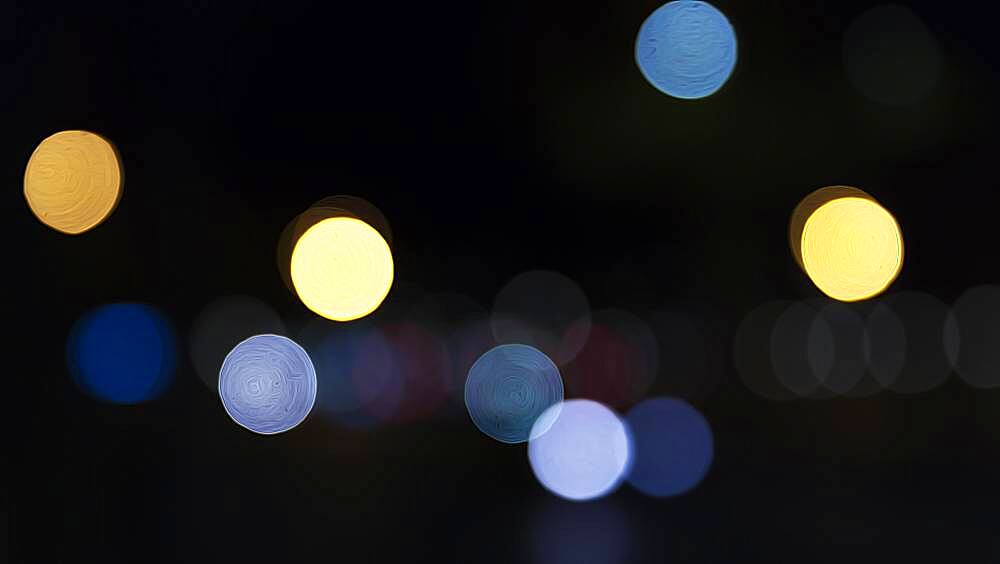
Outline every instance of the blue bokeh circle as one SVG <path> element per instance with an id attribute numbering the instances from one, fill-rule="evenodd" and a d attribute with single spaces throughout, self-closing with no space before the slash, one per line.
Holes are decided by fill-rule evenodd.
<path id="1" fill-rule="evenodd" d="M 223 361 L 219 377 L 219 393 L 225 410 L 236 423 L 254 432 L 267 435 L 285 432 L 301 423 L 312 410 L 317 394 L 317 376 L 312 361 L 304 349 L 292 340 L 279 335 L 265 334 L 251 337 L 237 344 Z"/>
<path id="2" fill-rule="evenodd" d="M 67 362 L 77 386 L 94 398 L 111 403 L 129 405 L 137 404 L 157 397 L 164 391 L 172 380 L 176 364 L 176 343 L 174 334 L 166 318 L 152 307 L 144 304 L 123 302 L 101 306 L 82 316 L 72 329 L 67 345 Z"/>
<path id="3" fill-rule="evenodd" d="M 474 423 L 483 433 L 501 442 L 508 443 L 519 443 L 528 441 L 532 436 L 532 429 L 540 415 L 550 407 L 563 401 L 564 393 L 563 382 L 558 369 L 552 360 L 539 350 L 527 345 L 517 344 L 506 344 L 492 348 L 481 356 L 470 369 L 465 384 L 465 404 Z M 536 429 L 534 433 L 544 433 L 547 427 L 543 425 Z"/>
<path id="4" fill-rule="evenodd" d="M 726 83 L 735 67 L 737 56 L 737 42 L 735 32 L 725 15 L 713 6 L 699 0 L 677 0 L 665 4 L 653 12 L 641 25 L 635 45 L 635 56 L 637 64 L 644 77 L 657 89 L 671 96 L 682 99 L 697 99 L 706 97 L 716 92 Z"/>
<path id="5" fill-rule="evenodd" d="M 654 497 L 667 497 L 682 494 L 696 487 L 703 479 L 710 467 L 714 456 L 714 442 L 711 428 L 700 412 L 683 400 L 665 397 L 647 399 L 632 408 L 626 417 L 633 438 L 634 458 L 628 481 L 641 492 Z"/>

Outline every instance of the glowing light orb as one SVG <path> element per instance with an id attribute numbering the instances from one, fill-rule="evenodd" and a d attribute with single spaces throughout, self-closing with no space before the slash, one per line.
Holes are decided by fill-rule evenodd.
<path id="1" fill-rule="evenodd" d="M 526 441 L 548 431 L 559 412 L 558 406 L 562 402 L 564 393 L 563 383 L 558 369 L 551 359 L 536 349 L 527 345 L 509 344 L 496 347 L 483 354 L 471 367 L 465 385 L 465 403 L 474 424 L 485 434 L 503 443 L 518 443 Z M 539 419 L 547 410 L 554 406 L 545 420 Z"/>
<path id="2" fill-rule="evenodd" d="M 68 234 L 80 234 L 96 227 L 112 213 L 119 201 L 122 189 L 122 171 L 118 156 L 113 146 L 101 136 L 87 131 L 72 130 L 55 133 L 43 140 L 31 155 L 24 176 L 24 194 L 30 209 L 41 222 L 58 231 Z"/>
<path id="3" fill-rule="evenodd" d="M 695 0 L 679 0 L 666 3 L 651 14 L 642 24 L 635 44 L 635 57 L 643 76 L 658 90 L 676 98 L 695 99 L 707 97 L 721 88 L 730 76 L 735 66 L 737 55 L 737 44 L 735 32 L 724 14 L 708 3 Z"/>
<path id="4" fill-rule="evenodd" d="M 164 317 L 150 306 L 134 303 L 117 303 L 100 307 L 83 316 L 72 329 L 67 348 L 67 362 L 77 384 L 85 392 L 100 400 L 118 404 L 135 404 L 155 398 L 163 392 L 172 379 L 176 361 L 176 347 L 173 333 Z"/>
<path id="5" fill-rule="evenodd" d="M 691 405 L 679 399 L 667 398 L 654 398 L 640 403 L 629 412 L 626 418 L 633 436 L 635 452 L 635 460 L 628 478 L 629 482 L 643 493 L 657 497 L 664 497 L 682 494 L 696 487 L 706 475 L 713 459 L 714 443 L 712 431 L 704 417 Z"/>
<path id="6" fill-rule="evenodd" d="M 379 209 L 369 202 L 357 196 L 345 195 L 337 195 L 324 198 L 293 218 L 286 226 L 279 237 L 276 255 L 278 269 L 283 282 L 292 293 L 296 293 L 291 277 L 290 266 L 292 253 L 298 240 L 309 228 L 323 220 L 338 217 L 347 217 L 357 219 L 376 229 L 391 248 L 392 244 L 392 233 L 388 221 Z"/>
<path id="7" fill-rule="evenodd" d="M 855 187 L 840 185 L 821 187 L 809 194 L 800 201 L 794 209 L 789 222 L 789 242 L 792 253 L 799 267 L 804 269 L 801 253 L 802 239 L 802 233 L 806 222 L 815 211 L 822 206 L 834 200 L 845 197 L 857 197 L 877 201 L 871 195 Z"/>
<path id="8" fill-rule="evenodd" d="M 536 477 L 543 486 L 558 496 L 571 500 L 580 501 L 593 499 L 606 495 L 619 486 L 629 469 L 632 457 L 632 441 L 627 427 L 615 413 L 600 403 L 588 400 L 571 400 L 551 407 L 539 417 L 536 425 L 550 425 L 545 433 L 532 432 L 528 450 L 529 461 Z"/>
<path id="9" fill-rule="evenodd" d="M 903 263 L 903 237 L 897 222 L 887 210 L 872 200 L 856 197 L 846 197 L 833 200 L 817 208 L 806 221 L 802 231 L 802 263 L 807 275 L 822 292 L 831 298 L 847 302 L 868 299 L 885 291 L 899 274 Z"/>
<path id="10" fill-rule="evenodd" d="M 302 422 L 310 412 L 315 402 L 317 391 L 317 376 L 310 357 L 297 343 L 285 337 L 266 334 L 251 337 L 236 345 L 223 361 L 219 376 L 219 393 L 225 410 L 236 423 L 254 432 L 267 435 L 280 433 L 293 428 Z"/>
<path id="11" fill-rule="evenodd" d="M 393 281 L 393 262 L 390 248 L 378 231 L 362 221 L 347 217 L 335 217 L 320 221 L 304 232 L 295 245 L 291 259 L 291 278 L 297 294 L 306 307 L 325 318 L 337 321 L 347 321 L 363 317 L 373 312 L 387 296 Z"/>

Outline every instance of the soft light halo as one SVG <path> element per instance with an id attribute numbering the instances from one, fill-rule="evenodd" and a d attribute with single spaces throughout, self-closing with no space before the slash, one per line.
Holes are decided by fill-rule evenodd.
<path id="1" fill-rule="evenodd" d="M 94 133 L 80 130 L 69 130 L 56 133 L 44 139 L 32 153 L 25 170 L 23 185 L 25 198 L 31 211 L 42 223 L 62 233 L 74 235 L 89 231 L 104 221 L 116 208 L 122 193 L 122 172 L 120 160 L 114 147 L 109 141 Z"/>
<path id="2" fill-rule="evenodd" d="M 306 307 L 321 316 L 336 321 L 349 321 L 363 317 L 373 312 L 387 296 L 392 284 L 394 267 L 391 251 L 386 241 L 378 231 L 363 221 L 349 217 L 333 217 L 318 222 L 303 233 L 296 243 L 292 253 L 290 270 L 292 282 L 297 295 Z"/>
<path id="3" fill-rule="evenodd" d="M 801 248 L 803 267 L 810 279 L 824 294 L 839 301 L 850 302 L 868 299 L 885 291 L 897 277 L 902 267 L 904 250 L 903 237 L 898 224 L 892 214 L 872 199 L 853 196 L 835 199 L 820 206 L 807 219 L 803 228 Z"/>

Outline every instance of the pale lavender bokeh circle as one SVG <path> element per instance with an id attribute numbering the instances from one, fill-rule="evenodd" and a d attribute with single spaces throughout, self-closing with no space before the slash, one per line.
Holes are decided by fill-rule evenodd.
<path id="1" fill-rule="evenodd" d="M 552 406 L 539 417 L 535 425 L 549 425 L 544 433 L 532 433 L 528 451 L 529 461 L 536 477 L 543 486 L 558 496 L 575 501 L 596 499 L 615 490 L 628 473 L 632 459 L 632 438 L 624 421 L 609 408 L 595 401 L 576 399 Z"/>
<path id="2" fill-rule="evenodd" d="M 267 435 L 281 433 L 297 426 L 308 416 L 315 402 L 317 389 L 317 376 L 312 362 L 306 351 L 291 339 L 273 334 L 265 334 L 251 337 L 237 344 L 225 358 L 219 374 L 219 394 L 226 412 L 238 424 L 254 432 Z"/>

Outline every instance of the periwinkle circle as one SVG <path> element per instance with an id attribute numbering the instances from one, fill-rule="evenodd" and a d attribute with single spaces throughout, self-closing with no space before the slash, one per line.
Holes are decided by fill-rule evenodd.
<path id="1" fill-rule="evenodd" d="M 518 344 L 505 344 L 493 348 L 482 355 L 471 367 L 465 385 L 465 404 L 474 423 L 483 433 L 501 442 L 508 443 L 522 443 L 546 431 L 551 424 L 551 420 L 532 431 L 536 421 L 549 407 L 563 402 L 564 393 L 562 378 L 554 362 L 542 352 L 530 346 Z"/>
<path id="2" fill-rule="evenodd" d="M 671 96 L 682 99 L 697 99 L 707 97 L 721 88 L 729 78 L 736 64 L 737 46 L 735 31 L 724 14 L 710 4 L 697 0 L 676 0 L 665 4 L 653 12 L 642 24 L 636 41 L 635 54 L 637 64 L 644 77 L 657 89 Z"/>
<path id="3" fill-rule="evenodd" d="M 317 378 L 313 363 L 305 350 L 292 340 L 279 335 L 265 334 L 251 337 L 237 344 L 224 359 L 219 377 L 219 394 L 227 414 L 238 424 L 256 433 L 268 435 L 284 432 L 300 424 L 309 414 L 315 402 L 317 391 Z"/>
<path id="4" fill-rule="evenodd" d="M 628 479 L 631 484 L 648 496 L 661 497 L 680 495 L 693 489 L 702 481 L 711 466 L 714 450 L 713 434 L 708 423 L 699 411 L 683 400 L 665 397 L 647 399 L 633 408 L 626 417 L 634 442 L 634 460 Z"/>

